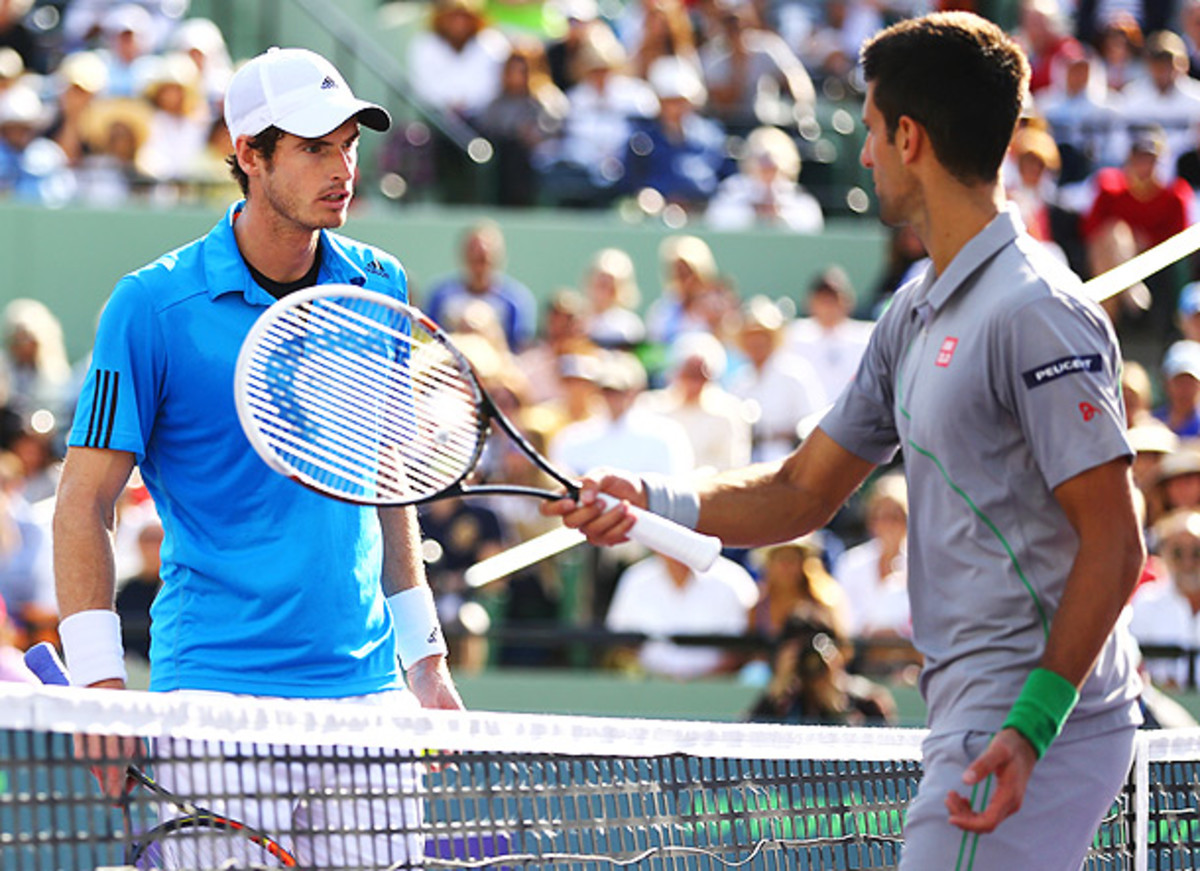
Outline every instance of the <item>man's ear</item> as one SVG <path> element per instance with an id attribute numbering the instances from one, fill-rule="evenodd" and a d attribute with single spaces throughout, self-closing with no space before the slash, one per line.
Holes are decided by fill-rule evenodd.
<path id="1" fill-rule="evenodd" d="M 901 115 L 898 121 L 894 140 L 904 163 L 913 163 L 920 154 L 922 149 L 927 143 L 927 135 L 924 127 L 908 115 Z"/>
<path id="2" fill-rule="evenodd" d="M 250 146 L 250 136 L 240 136 L 235 144 L 235 153 L 238 164 L 244 173 L 248 176 L 256 176 L 262 173 L 263 158 L 261 153 Z"/>

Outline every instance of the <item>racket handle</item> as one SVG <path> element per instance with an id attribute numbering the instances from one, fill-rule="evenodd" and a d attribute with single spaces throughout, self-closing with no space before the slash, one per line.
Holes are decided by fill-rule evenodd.
<path id="1" fill-rule="evenodd" d="M 636 506 L 629 505 L 630 513 L 636 520 L 629 534 L 631 539 L 663 555 L 682 562 L 695 571 L 701 572 L 710 569 L 722 549 L 721 539 L 700 533 Z M 601 493 L 600 498 L 607 508 L 616 506 L 619 500 L 609 495 Z"/>
<path id="2" fill-rule="evenodd" d="M 70 682 L 66 668 L 53 645 L 49 642 L 43 641 L 35 645 L 25 652 L 24 659 L 26 666 L 40 679 L 43 684 L 50 685 L 68 686 Z"/>

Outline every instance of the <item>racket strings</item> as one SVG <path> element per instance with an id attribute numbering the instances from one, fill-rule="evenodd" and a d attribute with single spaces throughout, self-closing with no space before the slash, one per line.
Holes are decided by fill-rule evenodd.
<path id="1" fill-rule="evenodd" d="M 458 479 L 471 465 L 480 447 L 482 428 L 473 386 L 450 351 L 413 320 L 375 305 L 387 322 L 373 312 L 361 312 L 324 300 L 319 307 L 313 303 L 272 325 L 250 367 L 249 398 L 260 428 L 274 449 L 323 473 L 323 482 L 344 492 L 381 494 L 384 498 L 416 499 L 437 492 Z"/>

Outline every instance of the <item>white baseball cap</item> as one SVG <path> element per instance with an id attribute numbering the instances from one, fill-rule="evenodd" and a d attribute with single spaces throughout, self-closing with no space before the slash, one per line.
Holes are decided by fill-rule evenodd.
<path id="1" fill-rule="evenodd" d="M 357 99 L 337 69 L 323 57 L 306 49 L 274 47 L 247 62 L 230 80 L 225 99 L 225 118 L 231 139 L 235 143 L 240 136 L 254 136 L 271 126 L 303 138 L 316 138 L 333 131 L 348 119 L 356 115 L 366 127 L 382 132 L 390 128 L 390 115 L 380 105 Z"/>

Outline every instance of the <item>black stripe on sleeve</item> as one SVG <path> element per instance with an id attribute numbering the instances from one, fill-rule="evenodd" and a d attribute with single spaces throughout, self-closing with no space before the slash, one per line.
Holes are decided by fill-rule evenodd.
<path id="1" fill-rule="evenodd" d="M 119 383 L 119 372 L 113 370 L 112 374 L 112 386 L 106 411 L 107 417 L 102 447 L 107 448 L 110 446 L 111 438 L 115 423 L 115 419 L 117 412 L 117 403 Z"/>
<path id="2" fill-rule="evenodd" d="M 93 383 L 93 389 L 92 406 L 90 411 L 89 420 L 86 437 L 84 441 L 84 446 L 89 447 L 95 447 L 94 438 L 97 414 L 97 410 L 101 402 L 102 390 L 102 383 L 106 378 L 106 373 L 102 370 L 97 370 Z"/>

